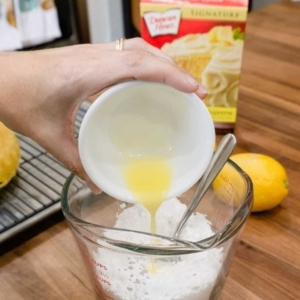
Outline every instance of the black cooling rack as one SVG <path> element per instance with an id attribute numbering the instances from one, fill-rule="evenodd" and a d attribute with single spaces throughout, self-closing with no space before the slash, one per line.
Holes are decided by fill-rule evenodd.
<path id="1" fill-rule="evenodd" d="M 7 186 L 0 190 L 0 243 L 3 242 L 26 229 L 36 224 L 61 209 L 60 202 L 60 194 L 64 183 L 70 172 L 52 156 L 36 143 L 27 137 L 17 134 L 21 150 L 21 159 L 17 174 Z M 83 118 L 90 105 L 88 102 L 83 103 L 78 112 L 74 129 L 76 138 L 78 135 L 79 129 Z"/>

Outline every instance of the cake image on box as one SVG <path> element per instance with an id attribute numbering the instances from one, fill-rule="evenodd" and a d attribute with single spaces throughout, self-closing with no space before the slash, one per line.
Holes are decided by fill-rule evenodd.
<path id="1" fill-rule="evenodd" d="M 242 0 L 189 0 L 185 1 L 173 0 L 141 0 L 141 20 L 142 36 L 146 41 L 160 49 L 174 59 L 176 63 L 194 76 L 208 91 L 208 95 L 204 100 L 213 118 L 217 132 L 232 132 L 236 121 L 239 86 L 244 40 L 245 25 L 248 6 L 248 1 Z"/>
<path id="2" fill-rule="evenodd" d="M 234 32 L 231 26 L 215 26 L 206 34 L 189 34 L 175 40 L 171 43 L 167 43 L 160 49 L 174 59 L 177 64 L 188 71 L 201 83 L 205 86 L 208 91 L 208 96 L 204 101 L 208 106 L 227 107 L 236 107 L 238 96 L 238 86 L 240 74 L 243 45 L 243 40 L 240 39 L 234 40 Z"/>

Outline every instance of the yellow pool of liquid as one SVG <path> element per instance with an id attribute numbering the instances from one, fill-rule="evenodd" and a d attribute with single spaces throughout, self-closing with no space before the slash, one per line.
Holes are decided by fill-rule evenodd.
<path id="1" fill-rule="evenodd" d="M 158 264 L 157 265 L 155 258 L 152 262 L 151 266 L 148 268 L 147 269 L 148 273 L 152 274 L 156 274 L 159 273 L 159 269 L 160 271 Z"/>
<path id="2" fill-rule="evenodd" d="M 156 233 L 156 227 L 155 216 L 158 209 L 167 196 L 169 192 L 172 183 L 173 171 L 170 164 L 166 159 L 160 158 L 132 158 L 126 165 L 124 175 L 124 179 L 127 186 L 136 199 L 136 201 L 143 205 L 149 212 L 151 216 L 151 233 Z"/>

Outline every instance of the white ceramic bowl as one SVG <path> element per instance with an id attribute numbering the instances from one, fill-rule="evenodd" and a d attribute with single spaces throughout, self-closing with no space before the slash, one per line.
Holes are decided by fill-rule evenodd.
<path id="1" fill-rule="evenodd" d="M 79 134 L 79 153 L 84 168 L 93 182 L 106 193 L 120 200 L 128 202 L 136 202 L 133 196 L 124 183 L 121 169 L 125 162 L 126 158 L 133 156 L 163 156 L 170 161 L 173 166 L 173 181 L 167 199 L 179 196 L 195 184 L 201 177 L 209 164 L 214 150 L 215 136 L 214 124 L 208 110 L 203 102 L 194 94 L 183 93 L 165 84 L 139 81 L 132 81 L 113 86 L 98 97 L 91 106 L 83 119 Z"/>

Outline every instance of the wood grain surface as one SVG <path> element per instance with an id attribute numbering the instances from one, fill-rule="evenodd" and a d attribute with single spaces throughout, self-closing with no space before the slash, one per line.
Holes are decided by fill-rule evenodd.
<path id="1" fill-rule="evenodd" d="M 268 154 L 279 160 L 286 168 L 290 184 L 289 196 L 275 209 L 262 213 L 252 214 L 248 220 L 220 300 L 290 300 L 300 299 L 300 146 L 300 4 L 284 1 L 251 13 L 248 18 L 246 42 L 238 107 L 238 119 L 235 132 L 238 142 L 237 152 L 247 151 Z M 80 257 L 65 220 L 6 254 L 0 258 L 0 300 L 15 300 L 94 299 L 93 293 Z"/>

